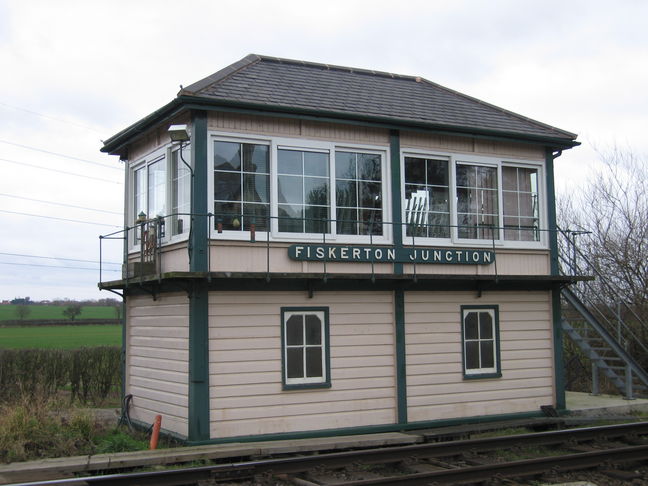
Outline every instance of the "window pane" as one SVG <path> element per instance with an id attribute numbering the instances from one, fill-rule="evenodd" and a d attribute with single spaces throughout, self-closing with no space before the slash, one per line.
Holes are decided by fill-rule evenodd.
<path id="1" fill-rule="evenodd" d="M 426 168 L 424 159 L 413 158 L 411 157 L 405 157 L 405 179 L 407 183 L 416 184 L 425 184 L 426 182 L 425 172 Z"/>
<path id="2" fill-rule="evenodd" d="M 237 172 L 214 172 L 214 199 L 222 201 L 241 201 L 241 187 L 240 174 Z"/>
<path id="3" fill-rule="evenodd" d="M 269 175 L 263 175 L 243 174 L 244 196 L 244 201 L 251 202 L 262 202 L 266 203 L 269 202 L 268 192 L 269 186 Z"/>
<path id="4" fill-rule="evenodd" d="M 517 168 L 513 167 L 502 167 L 502 186 L 503 190 L 517 191 L 518 189 L 517 172 Z"/>
<path id="5" fill-rule="evenodd" d="M 300 348 L 288 348 L 286 351 L 286 364 L 287 378 L 304 378 L 303 348 L 299 347 Z"/>
<path id="6" fill-rule="evenodd" d="M 315 152 L 304 152 L 304 175 L 328 177 L 329 170 L 328 159 L 328 154 Z"/>
<path id="7" fill-rule="evenodd" d="M 304 177 L 304 204 L 328 205 L 329 188 L 328 179 L 324 178 L 308 177 Z"/>
<path id="8" fill-rule="evenodd" d="M 481 357 L 481 368 L 495 368 L 494 347 L 493 349 L 494 344 L 493 341 L 483 341 L 480 343 Z"/>
<path id="9" fill-rule="evenodd" d="M 477 187 L 484 188 L 497 189 L 497 169 L 493 167 L 476 166 L 477 178 Z"/>
<path id="10" fill-rule="evenodd" d="M 382 228 L 383 230 L 382 221 L 382 211 L 376 210 L 361 209 L 359 212 L 360 214 L 360 234 L 366 235 L 370 234 L 375 235 L 382 235 Z"/>
<path id="11" fill-rule="evenodd" d="M 335 152 L 336 179 L 356 179 L 356 157 L 354 153 L 346 152 Z"/>
<path id="12" fill-rule="evenodd" d="M 305 315 L 306 334 L 306 338 L 305 343 L 308 345 L 316 345 L 322 343 L 321 325 L 321 321 L 317 315 L 309 314 Z"/>
<path id="13" fill-rule="evenodd" d="M 479 351 L 479 341 L 471 341 L 465 343 L 465 351 L 466 369 L 476 369 L 480 368 Z"/>
<path id="14" fill-rule="evenodd" d="M 475 167 L 469 165 L 457 164 L 456 169 L 456 185 L 459 187 L 476 187 L 476 176 Z"/>
<path id="15" fill-rule="evenodd" d="M 323 377 L 322 360 L 322 351 L 321 347 L 310 347 L 306 349 L 306 377 Z"/>
<path id="16" fill-rule="evenodd" d="M 235 142 L 228 142 L 216 141 L 214 145 L 214 169 L 218 170 L 239 171 L 241 166 L 240 161 L 240 144 Z"/>
<path id="17" fill-rule="evenodd" d="M 486 312 L 479 312 L 480 329 L 480 333 L 479 335 L 480 339 L 493 339 L 493 327 L 492 318 L 490 314 Z"/>
<path id="18" fill-rule="evenodd" d="M 299 205 L 279 205 L 278 208 L 279 223 L 278 221 L 279 231 L 286 232 L 295 232 L 302 233 L 304 230 L 303 211 L 303 207 Z"/>
<path id="19" fill-rule="evenodd" d="M 380 181 L 381 179 L 381 159 L 379 155 L 373 154 L 358 154 L 358 178 L 363 180 Z"/>
<path id="20" fill-rule="evenodd" d="M 382 208 L 381 191 L 381 184 L 373 182 L 359 182 L 359 191 L 360 207 L 369 208 Z"/>
<path id="21" fill-rule="evenodd" d="M 336 203 L 338 207 L 356 207 L 357 205 L 356 182 L 354 181 L 342 180 L 344 181 L 336 180 Z"/>
<path id="22" fill-rule="evenodd" d="M 298 151 L 290 150 L 284 150 L 280 149 L 278 152 L 278 172 L 281 174 L 294 174 L 299 175 L 303 174 L 302 153 Z"/>
<path id="23" fill-rule="evenodd" d="M 253 223 L 257 231 L 266 231 L 269 226 L 269 204 L 256 204 L 244 203 L 243 208 L 243 230 L 250 230 Z"/>
<path id="24" fill-rule="evenodd" d="M 265 145 L 251 144 L 243 144 L 243 171 L 248 172 L 269 173 L 268 160 L 269 162 L 269 147 Z"/>
<path id="25" fill-rule="evenodd" d="M 468 340 L 471 339 L 479 339 L 478 328 L 478 314 L 475 312 L 470 312 L 465 315 L 465 325 L 464 338 Z"/>
<path id="26" fill-rule="evenodd" d="M 447 161 L 441 160 L 427 160 L 427 184 L 433 185 L 448 186 L 448 165 Z"/>
<path id="27" fill-rule="evenodd" d="M 358 209 L 340 208 L 338 206 L 337 213 L 337 234 L 350 234 L 354 235 L 357 234 Z"/>
<path id="28" fill-rule="evenodd" d="M 313 206 L 305 206 L 304 210 L 305 218 L 305 232 L 310 233 L 326 233 L 330 232 L 328 218 L 329 220 L 329 207 Z"/>
<path id="29" fill-rule="evenodd" d="M 299 204 L 303 203 L 303 178 L 299 176 L 278 176 L 278 203 Z"/>
<path id="30" fill-rule="evenodd" d="M 303 337 L 303 315 L 291 315 L 286 322 L 286 345 L 300 345 L 304 344 Z"/>

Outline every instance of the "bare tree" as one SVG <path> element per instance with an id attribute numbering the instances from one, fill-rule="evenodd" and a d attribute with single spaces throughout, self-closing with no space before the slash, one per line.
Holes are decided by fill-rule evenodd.
<path id="1" fill-rule="evenodd" d="M 74 321 L 77 316 L 81 314 L 82 308 L 81 304 L 77 303 L 75 303 L 68 305 L 63 311 L 63 315 L 73 321 Z"/>

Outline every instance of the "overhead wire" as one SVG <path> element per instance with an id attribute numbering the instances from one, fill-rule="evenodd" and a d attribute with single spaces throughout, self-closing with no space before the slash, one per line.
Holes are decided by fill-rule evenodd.
<path id="1" fill-rule="evenodd" d="M 53 205 L 72 208 L 105 213 L 110 214 L 121 215 L 124 213 L 112 211 L 92 208 L 85 207 L 51 201 L 42 200 L 38 199 L 30 198 L 22 196 L 12 195 L 4 193 L 0 193 L 0 196 L 18 199 L 36 202 Z"/>
<path id="2" fill-rule="evenodd" d="M 89 270 L 97 272 L 100 269 L 96 268 L 83 267 L 63 266 L 50 265 L 36 264 L 20 263 L 12 262 L 0 262 L 0 264 L 9 265 L 20 266 L 41 267 L 63 269 L 85 270 Z M 102 271 L 109 272 L 121 272 L 121 269 L 102 269 Z"/>
<path id="3" fill-rule="evenodd" d="M 113 181 L 106 179 L 79 174 L 72 172 L 40 166 L 23 162 L 20 162 L 3 158 L 0 158 L 0 161 L 6 162 L 19 165 L 40 169 L 73 176 L 105 182 L 114 184 L 123 185 L 123 181 Z"/>
<path id="4" fill-rule="evenodd" d="M 40 218 L 70 222 L 85 224 L 110 227 L 117 228 L 121 228 L 121 226 L 95 222 L 77 220 L 73 219 L 62 218 L 50 216 L 41 215 L 37 215 L 29 213 L 20 212 L 7 210 L 0 210 L 0 212 L 18 215 L 35 217 Z"/>
<path id="5" fill-rule="evenodd" d="M 78 262 L 93 263 L 100 263 L 100 261 L 96 260 L 73 259 L 60 257 L 51 257 L 47 256 L 35 255 L 24 254 L 4 252 L 0 252 L 0 255 L 13 256 L 34 258 L 45 259 L 59 260 L 66 261 Z M 122 265 L 118 262 L 110 262 L 104 261 L 103 264 Z"/>
<path id="6" fill-rule="evenodd" d="M 13 109 L 25 112 L 34 115 L 45 118 L 64 123 L 95 132 L 96 133 L 101 133 L 100 131 L 88 126 L 67 120 L 59 118 L 41 113 L 25 108 L 20 107 L 13 105 L 8 104 L 4 102 L 0 101 L 0 105 Z"/>
<path id="7" fill-rule="evenodd" d="M 43 153 L 69 159 L 83 162 L 98 166 L 103 168 L 115 170 L 122 170 L 122 167 L 115 167 L 107 165 L 94 161 L 64 154 L 43 149 L 0 139 L 0 143 L 2 143 Z"/>

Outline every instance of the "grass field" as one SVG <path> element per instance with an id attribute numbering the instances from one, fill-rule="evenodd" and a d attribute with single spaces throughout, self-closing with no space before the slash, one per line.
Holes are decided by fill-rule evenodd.
<path id="1" fill-rule="evenodd" d="M 0 348 L 22 349 L 27 348 L 72 349 L 87 346 L 121 346 L 122 336 L 122 329 L 120 325 L 83 325 L 77 326 L 65 325 L 57 326 L 13 327 L 0 327 Z"/>
<path id="2" fill-rule="evenodd" d="M 45 305 L 38 305 L 32 304 L 27 307 L 31 310 L 25 320 L 35 319 L 64 320 L 68 319 L 62 315 L 67 306 Z M 108 306 L 83 306 L 81 313 L 76 319 L 112 319 L 116 318 L 115 308 Z M 15 320 L 19 319 L 16 313 L 17 305 L 0 305 L 0 321 Z"/>

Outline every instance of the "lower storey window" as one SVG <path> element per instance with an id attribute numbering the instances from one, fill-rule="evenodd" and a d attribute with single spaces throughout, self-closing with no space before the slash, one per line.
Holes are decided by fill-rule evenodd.
<path id="1" fill-rule="evenodd" d="M 328 308 L 282 308 L 282 347 L 283 369 L 283 382 L 284 388 L 324 387 L 330 386 L 328 346 Z"/>
<path id="2" fill-rule="evenodd" d="M 498 306 L 462 306 L 461 310 L 462 318 L 462 336 L 464 377 L 469 378 L 488 378 L 501 376 L 499 357 L 499 337 Z"/>

